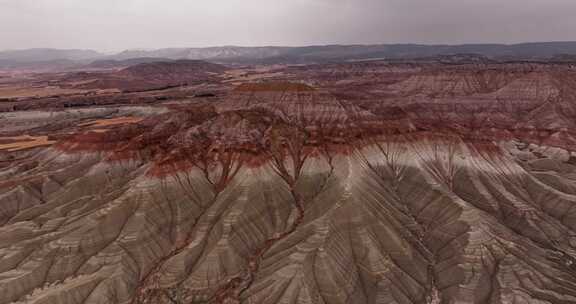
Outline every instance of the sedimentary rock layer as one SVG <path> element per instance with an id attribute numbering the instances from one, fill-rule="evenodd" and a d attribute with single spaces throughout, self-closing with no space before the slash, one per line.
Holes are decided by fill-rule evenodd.
<path id="1" fill-rule="evenodd" d="M 325 88 L 282 83 L 244 86 L 217 103 L 170 106 L 168 112 L 98 132 L 82 131 L 48 147 L 16 152 L 18 157 L 0 168 L 0 303 L 495 303 L 576 303 L 575 211 L 576 196 L 573 125 L 571 118 L 572 71 L 505 69 L 506 73 L 483 69 L 472 74 L 468 68 L 457 70 L 463 75 L 477 75 L 483 81 L 452 75 L 452 66 L 440 77 L 425 71 L 381 87 L 391 95 L 383 100 L 338 98 L 337 87 Z"/>

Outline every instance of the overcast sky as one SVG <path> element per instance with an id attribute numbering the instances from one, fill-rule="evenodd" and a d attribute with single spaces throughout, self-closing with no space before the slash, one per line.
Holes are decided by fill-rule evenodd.
<path id="1" fill-rule="evenodd" d="M 37 47 L 68 48 L 88 48 L 111 51 L 135 48 L 190 47 L 232 45 L 282 45 L 398 43 L 402 42 L 425 43 L 515 42 L 576 40 L 576 0 L 0 0 L 0 49 L 13 49 Z"/>

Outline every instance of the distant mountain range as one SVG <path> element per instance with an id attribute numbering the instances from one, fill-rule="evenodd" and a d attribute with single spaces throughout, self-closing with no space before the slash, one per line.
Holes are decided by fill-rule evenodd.
<path id="1" fill-rule="evenodd" d="M 153 58 L 174 59 L 203 60 L 220 63 L 238 63 L 242 64 L 263 63 L 287 63 L 291 64 L 380 59 L 408 59 L 461 54 L 469 54 L 483 56 L 489 59 L 498 60 L 542 60 L 576 58 L 576 42 L 540 42 L 542 43 L 502 44 L 427 45 L 412 44 L 352 45 L 336 45 L 293 47 L 239 47 L 233 46 L 198 48 L 167 48 L 151 50 L 128 50 L 112 55 L 107 55 L 91 50 L 32 49 L 20 50 L 0 51 L 0 67 L 17 67 L 21 65 L 30 67 L 31 63 L 40 63 L 44 66 L 50 62 L 54 62 L 61 66 L 69 66 L 73 64 L 80 64 L 85 65 L 97 61 L 107 66 L 114 65 L 115 61 L 133 60 L 137 58 L 146 58 L 146 62 Z"/>
<path id="2" fill-rule="evenodd" d="M 12 50 L 0 51 L 0 60 L 18 62 L 34 62 L 41 61 L 64 60 L 72 60 L 76 61 L 83 60 L 89 60 L 104 56 L 103 54 L 93 50 L 63 49 L 36 48 L 34 49 Z"/>

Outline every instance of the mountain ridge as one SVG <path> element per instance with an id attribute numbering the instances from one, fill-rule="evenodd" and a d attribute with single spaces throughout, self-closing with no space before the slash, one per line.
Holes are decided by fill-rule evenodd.
<path id="1" fill-rule="evenodd" d="M 564 42 L 534 42 L 514 44 L 410 44 L 353 44 L 349 45 L 341 44 L 302 46 L 298 47 L 280 46 L 247 47 L 239 46 L 201 47 L 162 48 L 149 50 L 125 50 L 111 55 L 107 55 L 93 50 L 57 49 L 32 49 L 0 51 L 0 60 L 7 61 L 13 64 L 64 59 L 88 63 L 100 60 L 122 60 L 138 58 L 151 58 L 205 60 L 222 63 L 244 63 L 248 64 L 261 63 L 287 63 L 291 64 L 306 63 L 318 63 L 334 61 L 364 60 L 377 58 L 388 59 L 410 59 L 426 57 L 462 54 L 474 54 L 500 60 L 545 60 L 560 56 L 568 57 L 576 54 L 576 42 L 568 41 Z"/>

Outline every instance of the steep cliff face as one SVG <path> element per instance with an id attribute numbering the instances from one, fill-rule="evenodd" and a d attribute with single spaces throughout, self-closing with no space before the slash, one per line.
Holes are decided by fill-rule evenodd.
<path id="1" fill-rule="evenodd" d="M 489 303 L 576 303 L 576 212 L 576 164 L 572 153 L 575 142 L 572 116 L 574 84 L 573 71 L 551 69 L 520 71 L 508 67 L 499 71 L 463 69 L 455 76 L 450 68 L 435 76 L 423 70 L 400 76 L 393 83 L 379 86 L 390 94 L 384 99 L 345 100 L 326 90 L 302 84 L 279 83 L 242 85 L 220 102 L 171 105 L 168 112 L 99 131 L 86 130 L 47 147 L 21 151 L 0 170 L 0 303 Z"/>

